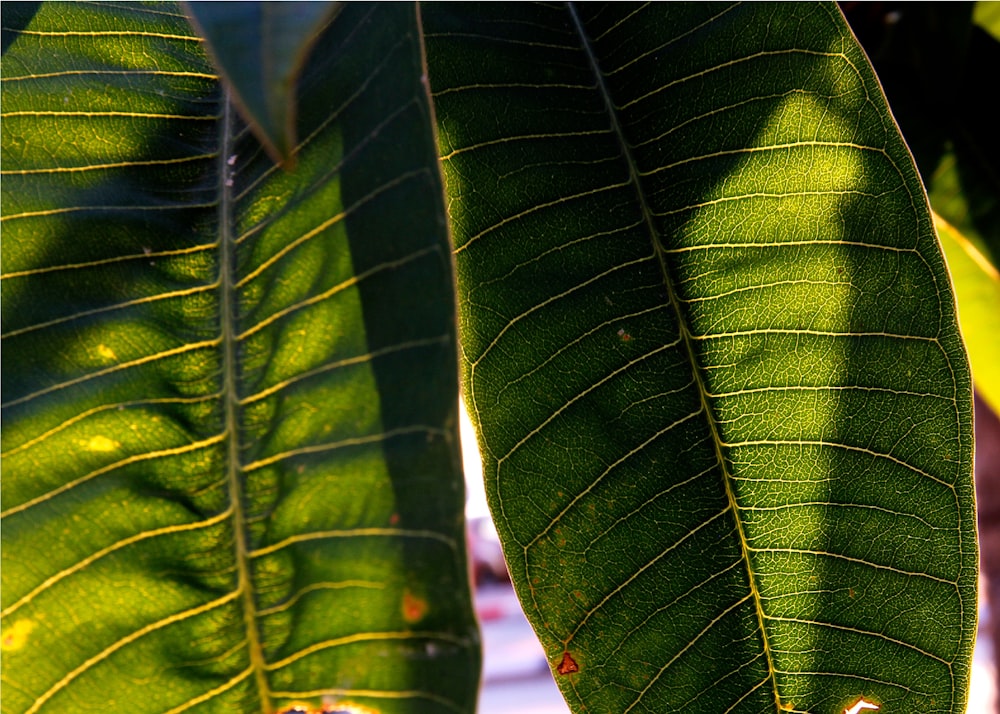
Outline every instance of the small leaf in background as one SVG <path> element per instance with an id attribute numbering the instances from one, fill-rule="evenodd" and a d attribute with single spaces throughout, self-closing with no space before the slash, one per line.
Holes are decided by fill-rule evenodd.
<path id="1" fill-rule="evenodd" d="M 324 0 L 313 2 L 188 2 L 185 6 L 207 43 L 207 50 L 230 84 L 244 116 L 261 142 L 276 161 L 291 159 L 295 140 L 296 92 L 297 79 L 305 58 L 322 28 L 339 9 L 341 3 Z"/>
<path id="2" fill-rule="evenodd" d="M 975 3 L 973 14 L 973 21 L 993 36 L 994 39 L 1000 41 L 1000 2 L 992 1 L 980 1 Z"/>
<path id="3" fill-rule="evenodd" d="M 1000 333 L 1000 274 L 997 269 L 970 240 L 935 213 L 934 221 L 952 276 L 959 308 L 959 317 L 978 391 L 995 413 L 1000 413 L 1000 342 L 997 338 Z"/>

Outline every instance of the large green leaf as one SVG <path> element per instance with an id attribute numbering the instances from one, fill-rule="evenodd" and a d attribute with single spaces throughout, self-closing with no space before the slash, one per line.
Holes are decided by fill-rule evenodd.
<path id="1" fill-rule="evenodd" d="M 377 712 L 462 712 L 475 704 L 478 654 L 465 565 L 456 417 L 457 377 L 452 273 L 416 12 L 411 5 L 352 5 L 321 35 L 300 83 L 298 166 L 291 174 L 275 167 L 237 117 L 179 6 L 45 3 L 32 18 L 33 6 L 4 5 L 3 103 L 3 589 L 3 712 L 270 712 L 302 703 Z"/>
<path id="2" fill-rule="evenodd" d="M 570 706 L 579 712 L 836 712 L 876 705 L 886 712 L 964 712 L 976 615 L 976 543 L 972 480 L 971 384 L 949 284 L 919 179 L 866 59 L 834 5 L 659 4 L 463 6 L 426 4 L 423 15 L 456 252 L 467 403 L 479 426 L 490 503 L 519 594 Z"/>

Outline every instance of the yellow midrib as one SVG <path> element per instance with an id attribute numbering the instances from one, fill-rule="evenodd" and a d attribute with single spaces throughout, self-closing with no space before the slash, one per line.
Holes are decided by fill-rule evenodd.
<path id="1" fill-rule="evenodd" d="M 658 260 L 670 303 L 675 313 L 682 341 L 691 366 L 694 381 L 698 390 L 699 400 L 712 436 L 712 443 L 719 466 L 722 471 L 725 490 L 740 542 L 741 553 L 745 566 L 773 691 L 776 711 L 784 712 L 775 675 L 776 671 L 765 627 L 763 605 L 754 575 L 748 543 L 739 514 L 732 481 L 722 449 L 723 442 L 708 397 L 708 392 L 694 348 L 694 337 L 688 328 L 666 262 L 666 256 L 657 235 L 652 213 L 641 188 L 639 173 L 620 124 L 600 67 L 590 45 L 586 31 L 573 3 L 566 4 L 588 59 L 611 122 L 613 131 L 621 147 L 628 169 L 630 181 L 634 187 L 645 224 Z"/>
<path id="2" fill-rule="evenodd" d="M 220 254 L 218 282 L 221 290 L 221 324 L 223 359 L 223 390 L 225 429 L 228 447 L 226 460 L 227 480 L 233 519 L 234 544 L 237 573 L 237 590 L 241 593 L 248 649 L 261 704 L 261 711 L 268 713 L 273 710 L 257 623 L 257 615 L 249 563 L 250 546 L 247 540 L 246 517 L 243 504 L 242 481 L 243 470 L 240 456 L 238 370 L 237 349 L 235 252 L 236 246 L 232 229 L 233 198 L 228 159 L 231 152 L 233 120 L 233 104 L 228 88 L 223 93 L 223 112 L 220 135 L 219 168 L 220 195 L 218 220 Z"/>

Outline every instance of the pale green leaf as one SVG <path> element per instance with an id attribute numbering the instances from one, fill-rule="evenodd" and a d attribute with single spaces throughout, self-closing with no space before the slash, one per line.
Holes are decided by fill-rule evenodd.
<path id="1" fill-rule="evenodd" d="M 973 18 L 976 23 L 992 35 L 995 40 L 1000 41 L 1000 3 L 995 0 L 983 1 L 981 0 L 975 3 L 973 14 Z"/>
<path id="2" fill-rule="evenodd" d="M 1000 274 L 997 269 L 970 240 L 954 227 L 935 213 L 934 220 L 954 283 L 962 331 L 967 347 L 977 390 L 995 412 L 1000 414 L 1000 341 L 996 340 L 1000 332 Z"/>

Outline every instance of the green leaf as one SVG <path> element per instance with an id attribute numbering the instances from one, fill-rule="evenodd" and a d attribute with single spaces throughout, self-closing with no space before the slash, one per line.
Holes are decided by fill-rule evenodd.
<path id="1" fill-rule="evenodd" d="M 306 56 L 318 34 L 339 8 L 340 3 L 325 1 L 306 2 L 226 2 L 204 1 L 187 3 L 186 8 L 206 40 L 208 52 L 230 84 L 235 99 L 258 138 L 277 161 L 290 159 L 295 143 L 296 82 Z"/>
<path id="2" fill-rule="evenodd" d="M 980 0 L 974 4 L 973 17 L 975 23 L 991 34 L 996 40 L 1000 41 L 1000 3 Z"/>
<path id="3" fill-rule="evenodd" d="M 1000 413 L 1000 343 L 997 339 L 1000 329 L 1000 272 L 967 237 L 935 213 L 934 220 L 954 283 L 962 331 L 967 347 L 977 390 L 995 413 Z"/>
<path id="4" fill-rule="evenodd" d="M 686 4 L 468 7 L 449 3 L 422 6 L 456 250 L 466 399 L 479 428 L 490 503 L 519 595 L 574 712 L 842 712 L 864 701 L 890 712 L 964 712 L 976 618 L 976 545 L 972 464 L 971 383 L 949 283 L 916 169 L 894 125 L 873 72 L 834 5 Z"/>
<path id="5" fill-rule="evenodd" d="M 46 3 L 12 40 L 3 59 L 2 301 L 3 359 L 2 599 L 4 712 L 275 712 L 298 702 L 380 712 L 464 712 L 475 706 L 478 642 L 467 583 L 456 419 L 457 377 L 452 270 L 416 12 L 412 5 L 351 5 L 323 35 L 302 74 L 296 171 L 280 171 L 241 122 L 178 5 Z"/>

